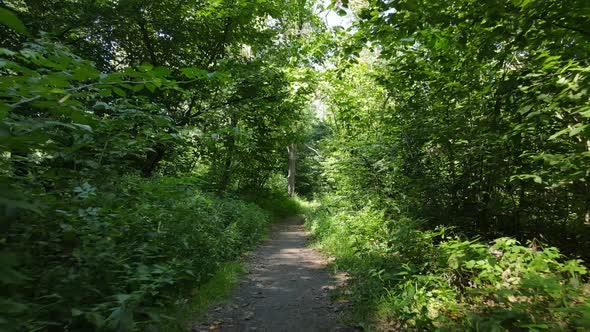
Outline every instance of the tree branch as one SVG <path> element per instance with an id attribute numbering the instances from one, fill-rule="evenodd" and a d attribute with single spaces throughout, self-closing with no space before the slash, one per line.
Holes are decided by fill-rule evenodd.
<path id="1" fill-rule="evenodd" d="M 560 23 L 551 22 L 552 25 L 565 29 L 577 32 L 582 34 L 588 37 L 590 37 L 590 32 L 579 28 L 567 26 L 559 24 Z"/>

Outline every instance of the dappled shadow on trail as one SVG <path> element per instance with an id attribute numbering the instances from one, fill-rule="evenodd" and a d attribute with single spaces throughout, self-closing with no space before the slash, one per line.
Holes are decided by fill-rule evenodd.
<path id="1" fill-rule="evenodd" d="M 289 331 L 356 331 L 339 325 L 339 316 L 345 304 L 331 303 L 329 293 L 343 284 L 343 278 L 331 275 L 326 270 L 326 260 L 315 250 L 307 247 L 309 235 L 302 226 L 303 219 L 299 217 L 291 217 L 274 227 L 271 237 L 250 257 L 247 263 L 248 272 L 234 291 L 229 302 L 211 309 L 207 324 L 192 327 L 194 331 L 270 331 L 274 332 Z"/>

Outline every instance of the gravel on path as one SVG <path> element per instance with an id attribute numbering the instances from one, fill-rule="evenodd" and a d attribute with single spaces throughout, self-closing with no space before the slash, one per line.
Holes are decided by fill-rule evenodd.
<path id="1" fill-rule="evenodd" d="M 290 217 L 273 227 L 270 238 L 248 258 L 246 263 L 247 273 L 233 291 L 229 301 L 210 309 L 207 323 L 193 326 L 193 332 L 210 331 L 245 332 L 249 331 L 280 332 L 314 332 L 333 331 L 346 332 L 359 330 L 342 325 L 339 319 L 346 307 L 347 303 L 334 303 L 330 301 L 329 293 L 343 285 L 345 277 L 331 274 L 326 270 L 327 259 L 316 250 L 308 247 L 310 235 L 303 227 L 303 217 Z"/>

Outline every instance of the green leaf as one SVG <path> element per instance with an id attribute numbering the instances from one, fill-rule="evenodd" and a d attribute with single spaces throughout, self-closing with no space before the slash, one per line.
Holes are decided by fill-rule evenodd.
<path id="1" fill-rule="evenodd" d="M 153 69 L 152 72 L 155 76 L 161 77 L 165 77 L 169 75 L 170 75 L 170 71 L 168 68 L 159 66 Z"/>
<path id="2" fill-rule="evenodd" d="M 196 78 L 199 77 L 206 77 L 208 73 L 206 70 L 203 70 L 198 68 L 194 68 L 190 67 L 192 68 L 183 68 L 181 71 L 183 75 L 190 79 Z"/>
<path id="3" fill-rule="evenodd" d="M 80 316 L 84 314 L 84 312 L 78 309 L 74 308 L 72 308 L 71 311 L 72 316 L 75 317 Z"/>
<path id="4" fill-rule="evenodd" d="M 108 326 L 110 329 L 121 332 L 132 331 L 134 326 L 133 317 L 133 313 L 125 308 L 121 307 L 117 307 L 119 308 L 114 309 L 112 313 L 107 320 L 109 321 Z"/>
<path id="5" fill-rule="evenodd" d="M 570 131 L 570 129 L 568 128 L 561 130 L 554 134 L 549 137 L 549 140 L 552 140 L 560 136 L 561 136 Z"/>
<path id="6" fill-rule="evenodd" d="M 516 180 L 517 179 L 521 180 L 534 179 L 532 180 L 536 183 L 542 184 L 543 182 L 542 178 L 540 176 L 533 174 L 521 174 L 519 175 L 515 175 L 510 177 L 510 181 Z"/>
<path id="7" fill-rule="evenodd" d="M 115 297 L 119 303 L 123 304 L 124 303 L 134 296 L 130 294 L 116 294 Z"/>
<path id="8" fill-rule="evenodd" d="M 577 124 L 576 124 L 572 127 L 563 129 L 554 134 L 549 137 L 549 140 L 552 140 L 567 133 L 571 137 L 572 137 L 579 134 L 584 130 L 585 130 L 588 125 L 584 125 L 584 124 L 579 123 Z"/>
<path id="9" fill-rule="evenodd" d="M 25 312 L 28 308 L 28 306 L 24 304 L 17 302 L 7 298 L 0 298 L 0 310 L 1 310 L 3 314 L 19 314 Z"/>
<path id="10" fill-rule="evenodd" d="M 0 55 L 8 56 L 12 56 L 16 54 L 15 52 L 5 48 L 0 48 Z"/>
<path id="11" fill-rule="evenodd" d="M 116 87 L 113 87 L 113 91 L 118 95 L 121 97 L 126 97 L 126 94 L 124 90 L 120 88 Z"/>
<path id="12" fill-rule="evenodd" d="M 467 261 L 465 264 L 465 267 L 469 269 L 471 269 L 475 266 L 476 262 L 472 260 L 471 261 Z"/>
<path id="13" fill-rule="evenodd" d="M 74 126 L 86 131 L 91 132 L 92 132 L 92 127 L 88 125 L 78 123 L 74 123 L 71 125 L 75 125 Z"/>
<path id="14" fill-rule="evenodd" d="M 150 83 L 146 83 L 145 86 L 149 91 L 153 93 L 154 91 L 155 93 L 156 87 L 155 85 Z"/>
<path id="15" fill-rule="evenodd" d="M 97 102 L 96 102 L 93 107 L 94 109 L 103 110 L 111 110 L 112 108 L 111 106 L 104 102 L 99 102 L 101 101 Z"/>
<path id="16" fill-rule="evenodd" d="M 143 64 L 138 67 L 139 71 L 143 72 L 147 72 L 152 70 L 153 69 L 153 65 L 149 64 Z"/>
<path id="17" fill-rule="evenodd" d="M 27 30 L 25 26 L 19 18 L 12 12 L 6 9 L 2 8 L 0 8 L 0 24 L 2 24 L 12 29 L 21 34 L 28 34 Z"/>
<path id="18" fill-rule="evenodd" d="M 587 125 L 577 124 L 570 130 L 569 135 L 571 137 L 572 137 L 579 134 L 580 133 L 587 127 Z"/>

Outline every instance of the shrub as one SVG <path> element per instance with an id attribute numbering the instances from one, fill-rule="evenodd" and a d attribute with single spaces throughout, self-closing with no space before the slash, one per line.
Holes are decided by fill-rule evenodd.
<path id="1" fill-rule="evenodd" d="M 45 215 L 21 215 L 8 231 L 1 257 L 3 263 L 0 329 L 4 331 L 35 331 L 142 330 L 167 318 L 161 314 L 162 308 L 174 301 L 175 297 L 208 280 L 222 263 L 235 258 L 258 241 L 271 219 L 271 214 L 254 204 L 231 198 L 221 198 L 202 192 L 191 178 L 157 178 L 149 180 L 126 176 L 121 182 L 95 187 L 87 182 L 72 189 L 69 197 L 48 195 L 55 204 L 45 207 Z"/>
<path id="2" fill-rule="evenodd" d="M 590 286 L 585 282 L 586 270 L 581 260 L 566 260 L 555 247 L 544 247 L 536 240 L 525 246 L 511 238 L 498 238 L 489 245 L 476 240 L 467 240 L 453 235 L 451 229 L 441 228 L 430 231 L 420 230 L 421 222 L 402 217 L 395 221 L 387 220 L 381 212 L 369 206 L 356 210 L 347 209 L 345 202 L 328 196 L 323 199 L 324 204 L 309 214 L 307 223 L 322 248 L 337 258 L 335 265 L 351 274 L 350 297 L 357 305 L 358 312 L 376 328 L 394 325 L 412 330 L 461 330 L 494 331 L 512 330 L 551 331 L 582 330 L 590 328 Z"/>

